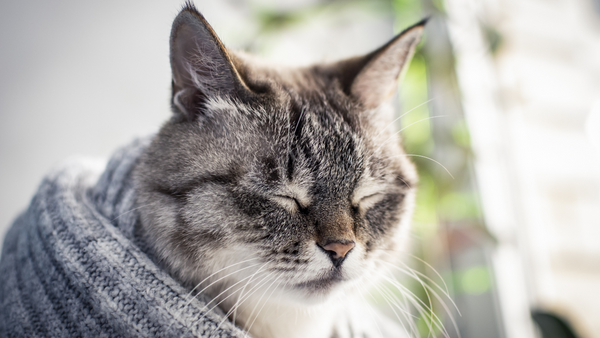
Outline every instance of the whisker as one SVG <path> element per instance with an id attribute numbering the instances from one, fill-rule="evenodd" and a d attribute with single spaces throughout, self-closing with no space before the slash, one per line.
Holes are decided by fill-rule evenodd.
<path id="1" fill-rule="evenodd" d="M 285 289 L 289 283 L 292 279 L 288 278 L 286 278 L 286 281 L 281 288 L 281 289 Z M 288 314 L 288 312 L 284 311 L 282 311 L 277 318 L 278 319 Z M 278 309 L 280 309 L 281 304 L 279 303 L 277 303 Z M 278 286 L 279 288 L 279 285 Z"/>
<path id="2" fill-rule="evenodd" d="M 211 300 L 205 307 L 209 304 L 216 300 L 222 295 L 227 292 L 238 284 L 251 277 L 255 275 L 252 275 L 242 279 L 230 286 L 226 289 L 224 290 Z M 235 294 L 235 292 L 233 292 L 229 294 L 229 295 L 222 299 L 220 301 L 210 308 L 208 312 L 209 312 L 213 311 L 216 307 Z M 254 290 L 255 287 L 260 287 L 262 282 L 266 280 L 269 281 L 266 279 L 270 276 L 271 272 L 265 271 L 267 275 L 256 285 L 250 290 Z"/>
<path id="3" fill-rule="evenodd" d="M 409 274 L 415 274 L 419 275 L 424 278 L 430 282 L 443 293 L 446 298 L 450 301 L 455 309 L 461 316 L 460 311 L 450 295 L 448 287 L 444 280 L 438 272 L 429 264 L 415 256 L 408 254 L 411 256 L 419 260 L 428 266 L 440 279 L 444 285 L 445 290 L 440 287 L 434 280 L 422 273 L 416 270 L 409 267 L 404 263 L 400 262 L 404 267 L 410 271 L 410 273 L 403 269 L 389 262 L 378 260 L 383 263 L 384 263 L 397 270 L 408 275 Z M 429 285 L 425 284 L 433 293 L 438 294 Z M 414 275 L 410 276 L 419 280 L 421 279 Z M 450 314 L 450 312 L 447 313 Z"/>
<path id="4" fill-rule="evenodd" d="M 417 157 L 427 159 L 441 166 L 448 174 L 452 179 L 456 179 L 455 178 L 447 168 L 441 163 L 437 161 L 430 157 L 424 155 L 412 154 L 400 154 L 402 155 L 398 155 L 385 158 L 385 159 L 389 159 L 394 158 L 406 156 L 407 157 Z"/>
<path id="5" fill-rule="evenodd" d="M 404 309 L 403 313 L 403 316 L 409 325 L 411 331 L 415 337 L 419 337 L 419 331 L 417 326 L 416 321 L 419 317 L 409 312 L 410 307 L 409 305 L 408 298 L 404 292 L 400 291 L 400 293 L 403 297 L 403 303 L 404 308 L 402 308 L 399 304 L 393 304 L 400 309 Z M 397 303 L 400 303 L 400 301 L 393 291 L 388 288 L 387 286 L 383 286 L 388 294 L 395 298 Z"/>
<path id="6" fill-rule="evenodd" d="M 216 300 L 222 295 L 238 284 L 246 280 L 247 279 L 253 278 L 256 274 L 258 274 L 263 267 L 267 265 L 267 263 L 265 263 L 253 274 L 242 279 L 238 281 L 221 292 L 205 305 L 203 309 L 207 308 L 209 304 Z M 200 292 L 198 293 L 200 294 L 207 288 L 211 286 L 209 285 Z M 232 273 L 228 275 L 220 278 L 219 280 L 224 278 L 232 274 L 234 273 Z M 217 281 L 211 283 L 211 285 L 213 284 Z M 214 309 L 214 307 L 210 309 Z"/>
<path id="7" fill-rule="evenodd" d="M 399 305 L 400 301 L 385 285 L 381 285 L 373 282 L 368 275 L 364 275 L 375 287 L 385 300 L 403 328 L 406 332 L 410 332 L 406 327 L 405 322 L 408 324 L 413 333 L 415 333 L 415 337 L 417 337 L 416 332 L 417 334 L 416 327 L 413 319 L 412 321 L 410 317 L 418 318 L 407 311 L 407 307 L 403 308 Z M 396 311 L 395 308 L 399 309 L 404 319 L 404 321 L 400 319 L 400 317 Z"/>
<path id="8" fill-rule="evenodd" d="M 378 153 L 385 144 L 395 136 L 411 126 L 424 121 L 433 119 L 435 118 L 446 117 L 446 115 L 440 115 L 436 116 L 431 116 L 426 118 L 420 119 L 402 128 L 398 131 L 394 133 L 385 140 L 373 153 Z"/>
<path id="9" fill-rule="evenodd" d="M 390 283 L 397 288 L 416 309 L 423 318 L 428 321 L 428 326 L 430 335 L 433 331 L 433 326 L 442 332 L 445 337 L 449 336 L 443 325 L 442 321 L 432 309 L 432 303 L 428 306 L 415 295 L 406 288 L 397 283 L 392 282 L 394 281 L 389 280 Z"/>
<path id="10" fill-rule="evenodd" d="M 260 265 L 260 263 L 257 263 L 237 270 L 230 273 L 217 279 L 205 287 L 196 294 L 202 294 L 207 289 L 213 285 L 226 278 L 241 271 Z M 206 278 L 202 281 L 203 282 L 198 283 L 196 287 L 190 292 L 190 294 L 199 286 L 210 277 L 210 276 Z M 212 276 L 218 272 L 211 274 L 211 276 Z M 193 300 L 196 296 L 193 296 L 192 299 Z M 267 264 L 266 263 L 262 265 L 264 266 L 263 267 Z M 233 265 L 236 265 L 240 263 L 237 263 Z M 220 271 L 224 270 L 225 269 L 221 269 Z"/>
<path id="11" fill-rule="evenodd" d="M 272 276 L 274 272 L 267 272 L 268 274 L 255 284 L 249 289 L 247 294 L 240 296 L 238 296 L 238 299 L 234 305 L 235 308 L 234 311 L 238 309 L 244 302 L 251 298 L 254 294 L 255 293 L 259 291 L 262 286 L 269 282 L 268 278 Z M 246 285 L 248 284 L 247 282 Z"/>
<path id="12" fill-rule="evenodd" d="M 227 318 L 233 311 L 233 321 L 235 324 L 237 313 L 237 309 L 248 299 L 252 296 L 255 291 L 258 291 L 258 288 L 264 284 L 262 282 L 266 279 L 264 278 L 259 282 L 257 283 L 248 290 L 248 294 L 244 296 L 244 292 L 245 292 L 247 286 L 248 286 L 252 279 L 249 280 L 244 286 L 238 296 L 236 301 L 232 307 L 227 314 Z M 273 273 L 270 273 L 270 271 L 268 276 L 269 276 Z"/>
<path id="13" fill-rule="evenodd" d="M 397 281 L 393 278 L 387 277 L 384 275 L 381 276 L 396 287 L 399 287 L 407 292 L 419 302 L 422 306 L 427 307 L 427 304 L 425 303 L 411 291 L 406 287 Z M 417 278 L 415 278 L 423 287 L 423 282 Z M 431 307 L 431 299 L 430 299 L 428 294 L 427 294 L 430 305 Z"/>
<path id="14" fill-rule="evenodd" d="M 421 276 L 429 281 L 442 292 L 451 303 L 460 316 L 462 316 L 460 312 L 460 311 L 450 295 L 447 293 L 438 285 L 431 279 L 427 276 L 422 273 L 412 269 L 413 272 Z M 430 291 L 438 298 L 443 305 L 446 302 L 442 302 L 440 298 L 432 287 L 427 284 L 425 284 Z M 450 313 L 449 309 L 446 309 L 448 314 L 450 315 Z"/>
<path id="15" fill-rule="evenodd" d="M 255 274 L 257 273 L 255 273 L 252 278 L 249 279 L 244 286 L 241 291 L 235 304 L 234 305 L 238 303 L 240 299 L 243 295 L 245 291 L 246 288 L 252 280 Z M 235 322 L 237 313 L 238 312 L 234 311 L 233 321 Z M 235 307 L 236 309 L 238 308 L 236 307 Z M 266 263 L 265 264 L 266 266 Z M 262 270 L 262 267 L 261 268 Z"/>
<path id="16" fill-rule="evenodd" d="M 416 256 L 409 253 L 404 253 L 412 258 L 417 259 L 428 267 L 437 275 L 443 284 L 445 289 L 443 289 L 432 279 L 426 275 L 416 270 L 411 268 L 405 263 L 400 261 L 398 263 L 403 265 L 406 269 L 409 269 L 413 273 L 417 274 L 430 282 L 444 294 L 452 304 L 460 316 L 460 311 L 450 295 L 449 289 L 445 281 L 435 268 L 428 263 L 422 259 Z M 386 264 L 395 269 L 403 273 L 407 273 L 406 271 L 399 267 L 389 262 L 380 259 L 376 259 L 380 262 Z M 382 252 L 393 258 L 395 258 L 391 253 L 387 252 Z"/>
<path id="17" fill-rule="evenodd" d="M 429 300 L 430 306 L 430 314 L 431 315 L 427 316 L 446 337 L 450 336 L 445 329 L 441 320 L 433 311 L 431 300 L 429 293 L 430 291 L 433 295 L 440 303 L 448 315 L 453 324 L 456 331 L 460 334 L 457 327 L 456 323 L 449 309 L 441 298 L 434 289 L 419 279 L 417 275 L 413 273 L 415 271 L 409 268 L 409 271 L 404 270 L 388 262 L 383 261 L 381 262 L 389 264 L 393 267 L 406 274 L 414 278 L 418 282 L 420 283 L 426 293 Z M 411 298 L 412 298 L 421 304 L 417 307 L 420 308 L 423 306 L 427 308 L 427 305 L 415 295 L 407 288 L 395 280 L 391 279 L 387 277 L 383 276 L 385 278 L 393 285 L 398 289 L 402 289 L 410 294 Z M 414 302 L 413 305 L 418 306 Z M 452 301 L 451 298 L 447 297 Z M 420 311 L 421 314 L 425 315 Z M 438 285 L 434 283 L 436 286 Z"/>
<path id="18" fill-rule="evenodd" d="M 411 302 L 418 310 L 420 314 L 429 317 L 433 321 L 432 314 L 438 320 L 440 325 L 443 327 L 441 320 L 433 311 L 433 305 L 426 286 L 417 276 L 411 274 L 411 277 L 415 278 L 422 286 L 427 296 L 429 303 L 429 307 L 419 298 L 406 287 L 398 282 L 393 277 L 389 278 L 382 274 L 381 276 L 394 286 L 406 297 L 408 297 Z M 392 276 L 388 268 L 382 267 Z M 410 267 L 410 272 L 404 272 L 408 274 L 413 271 Z M 430 314 L 428 316 L 423 312 L 427 312 Z M 430 324 L 430 333 L 432 332 L 432 328 Z M 436 327 L 440 328 L 439 327 L 436 323 Z M 381 261 L 385 263 L 389 262 Z"/>
<path id="19" fill-rule="evenodd" d="M 272 287 L 275 282 L 279 280 L 279 279 L 284 273 L 285 272 L 281 272 L 277 277 L 267 288 L 263 293 L 256 304 L 248 318 L 252 318 L 253 315 L 256 308 L 268 290 Z M 273 289 L 259 310 L 256 316 L 246 330 L 248 332 L 249 332 L 251 328 L 260 314 L 260 313 L 266 304 L 270 299 L 276 289 L 277 288 L 273 288 Z"/>
<path id="20" fill-rule="evenodd" d="M 386 277 L 384 274 L 382 277 L 399 290 L 406 297 L 408 297 L 409 301 L 417 308 L 420 314 L 428 317 L 435 316 L 442 326 L 441 320 L 435 314 L 433 310 L 433 305 L 431 299 L 427 290 L 421 281 L 417 277 L 416 279 L 423 287 L 428 299 L 429 305 L 425 304 L 424 302 L 405 286 L 401 284 L 393 278 Z M 430 324 L 430 333 L 433 329 Z M 388 269 L 384 267 L 388 273 L 390 273 Z M 431 320 L 433 323 L 433 318 Z"/>
<path id="21" fill-rule="evenodd" d="M 376 138 L 380 136 L 385 130 L 391 126 L 397 121 L 409 113 L 430 102 L 437 99 L 438 98 L 432 98 L 418 105 L 403 113 L 384 128 L 376 135 Z"/>
<path id="22" fill-rule="evenodd" d="M 190 292 L 190 294 L 194 292 L 198 286 L 199 286 L 212 277 L 217 274 L 221 272 L 234 266 L 258 259 L 259 258 L 252 258 L 245 260 L 231 264 L 223 268 L 222 268 L 205 278 L 194 287 Z M 244 269 L 258 265 L 260 265 L 260 263 L 259 263 L 240 269 L 234 272 L 235 273 L 244 270 Z M 230 275 L 225 276 L 226 277 Z"/>
<path id="23" fill-rule="evenodd" d="M 446 117 L 448 115 L 439 115 L 435 116 L 430 116 L 426 118 L 420 119 L 402 128 L 394 134 L 397 134 L 410 127 L 411 126 L 423 121 L 430 120 L 436 118 Z"/>
<path id="24" fill-rule="evenodd" d="M 188 298 L 182 308 L 188 307 L 193 300 L 204 291 L 213 284 L 233 274 L 254 266 L 259 265 L 259 263 L 237 270 L 232 273 L 222 277 L 218 279 L 202 290 L 192 297 L 192 295 L 195 289 L 199 287 L 203 283 L 211 277 L 218 273 L 231 267 L 237 265 L 253 260 L 258 258 L 253 258 L 246 260 L 232 264 L 223 268 L 219 270 L 207 277 L 196 285 L 184 298 Z M 181 313 L 177 314 L 179 315 L 174 316 L 175 322 L 180 318 Z"/>
<path id="25" fill-rule="evenodd" d="M 440 279 L 444 285 L 445 289 L 445 294 L 452 302 L 452 300 L 449 294 L 449 289 L 446 283 L 442 277 L 435 268 L 428 263 L 424 260 L 414 255 L 410 254 L 407 254 L 413 258 L 418 260 L 424 264 L 432 270 Z M 442 289 L 434 281 L 430 279 L 431 282 L 439 288 Z M 425 275 L 417 271 L 414 271 L 427 278 L 430 278 Z M 459 311 L 459 310 L 454 303 L 454 305 L 457 311 Z M 444 292 L 444 290 L 441 291 Z"/>
<path id="26" fill-rule="evenodd" d="M 151 202 L 153 203 L 148 203 L 144 205 L 138 206 L 122 213 L 116 216 L 112 219 L 113 222 L 117 220 L 119 218 L 127 214 L 137 210 L 143 208 L 151 206 L 158 204 L 161 204 L 158 202 Z"/>
<path id="27" fill-rule="evenodd" d="M 238 308 L 252 296 L 257 292 L 259 291 L 262 286 L 269 282 L 269 279 L 267 279 L 273 275 L 273 273 L 269 271 L 268 275 L 263 278 L 260 282 L 255 285 L 250 289 L 248 294 L 238 303 L 239 302 L 236 302 L 235 306 L 230 309 L 227 314 L 226 317 L 228 317 L 231 313 L 231 311 L 237 311 Z M 267 292 L 270 287 L 270 286 L 265 290 L 265 294 Z M 249 329 L 246 330 L 245 335 L 246 337 Z M 271 285 L 278 279 L 276 278 Z M 251 315 L 256 307 L 256 304 L 255 307 L 252 312 Z M 249 319 L 252 317 L 250 316 L 247 318 Z M 280 275 L 284 273 L 282 271 L 282 273 Z"/>
<path id="28" fill-rule="evenodd" d="M 238 296 L 238 299 L 234 305 L 227 313 L 224 318 L 221 322 L 217 327 L 217 330 L 231 314 L 233 312 L 235 319 L 235 315 L 239 306 L 249 298 L 252 294 L 248 294 L 240 303 L 240 299 Z M 284 285 L 283 288 L 289 283 L 289 278 Z M 235 320 L 233 320 L 233 323 L 235 323 Z M 252 291 L 253 287 L 252 289 L 249 291 Z M 284 272 L 280 273 L 283 274 Z M 283 315 L 283 314 L 284 313 L 280 314 Z"/>
<path id="29" fill-rule="evenodd" d="M 247 300 L 265 284 L 269 282 L 270 281 L 266 278 L 273 276 L 273 272 L 269 271 L 267 271 L 268 274 L 262 279 L 257 283 L 251 287 L 246 295 L 241 295 L 243 294 L 238 295 L 238 299 L 227 313 L 228 317 L 233 312 L 235 315 L 235 311 Z M 236 293 L 240 290 L 239 289 L 238 290 L 233 293 Z M 244 286 L 244 287 L 248 285 L 248 283 Z M 244 290 L 241 291 L 244 292 Z"/>
<path id="30" fill-rule="evenodd" d="M 374 323 L 378 330 L 381 337 L 383 337 L 383 334 L 379 325 L 376 321 L 370 306 L 367 305 L 369 304 L 366 300 L 363 295 L 363 292 L 365 291 L 370 294 L 372 298 L 373 297 L 371 293 L 366 290 L 361 286 L 359 284 L 355 285 L 360 289 L 361 289 L 364 291 L 358 293 L 359 295 L 363 300 L 366 306 L 364 307 L 366 308 L 370 318 L 371 318 L 372 323 Z"/>

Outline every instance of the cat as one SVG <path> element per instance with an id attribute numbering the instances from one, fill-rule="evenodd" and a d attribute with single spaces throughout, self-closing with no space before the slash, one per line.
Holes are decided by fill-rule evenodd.
<path id="1" fill-rule="evenodd" d="M 363 56 L 300 68 L 273 67 L 246 54 L 227 49 L 205 19 L 191 3 L 187 3 L 173 22 L 170 40 L 170 59 L 172 70 L 172 117 L 162 127 L 139 161 L 135 170 L 135 185 L 141 218 L 140 231 L 156 257 L 170 274 L 191 290 L 208 295 L 236 324 L 257 338 L 286 337 L 341 337 L 347 335 L 374 337 L 381 335 L 385 325 L 399 337 L 403 330 L 378 317 L 374 326 L 369 323 L 373 313 L 360 299 L 360 291 L 371 285 L 404 246 L 413 208 L 417 178 L 415 168 L 405 155 L 397 135 L 392 129 L 393 112 L 389 98 L 395 90 L 400 73 L 408 64 L 422 35 L 425 21 L 408 28 L 379 49 Z"/>

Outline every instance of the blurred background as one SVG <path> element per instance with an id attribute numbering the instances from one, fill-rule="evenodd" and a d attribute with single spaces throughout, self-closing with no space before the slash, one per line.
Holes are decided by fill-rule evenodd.
<path id="1" fill-rule="evenodd" d="M 479 338 L 498 337 L 542 337 L 544 331 L 532 321 L 532 311 L 553 312 L 571 325 L 578 337 L 600 337 L 600 97 L 600 0 L 230 0 L 218 1 L 198 0 L 194 2 L 228 47 L 247 50 L 280 64 L 306 64 L 365 53 L 379 46 L 406 27 L 429 15 L 425 38 L 401 82 L 395 102 L 406 149 L 419 168 L 420 178 L 412 245 L 397 276 L 414 299 L 408 326 L 419 336 Z M 115 1 L 0 1 L 0 231 L 4 233 L 15 216 L 26 207 L 42 177 L 55 163 L 75 155 L 108 157 L 114 149 L 136 137 L 152 134 L 169 115 L 170 78 L 168 40 L 171 23 L 184 1 Z M 387 301 L 402 294 L 392 284 L 373 291 L 370 300 L 393 318 L 397 315 Z"/>

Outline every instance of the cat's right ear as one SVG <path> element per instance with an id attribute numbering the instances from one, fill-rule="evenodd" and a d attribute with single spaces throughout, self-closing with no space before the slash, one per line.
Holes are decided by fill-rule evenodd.
<path id="1" fill-rule="evenodd" d="M 343 89 L 367 109 L 374 109 L 389 98 L 397 86 L 397 81 L 402 71 L 409 63 L 421 38 L 427 18 L 403 31 L 385 45 L 377 50 L 364 56 L 348 59 L 335 64 Z"/>
<path id="2" fill-rule="evenodd" d="M 212 28 L 205 19 L 189 1 L 175 19 L 172 27 L 170 41 L 170 58 L 172 73 L 172 104 L 176 113 L 182 114 L 189 120 L 194 120 L 201 113 L 207 99 L 217 96 L 225 96 L 232 95 L 238 91 L 246 88 L 244 84 L 232 63 L 230 55 Z"/>

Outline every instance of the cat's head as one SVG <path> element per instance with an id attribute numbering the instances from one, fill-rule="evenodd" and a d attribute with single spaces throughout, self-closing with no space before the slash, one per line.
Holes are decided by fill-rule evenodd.
<path id="1" fill-rule="evenodd" d="M 136 173 L 136 185 L 143 232 L 157 256 L 176 278 L 191 287 L 211 276 L 201 287 L 213 282 L 219 289 L 249 287 L 265 280 L 282 295 L 318 301 L 354 283 L 368 281 L 398 250 L 409 225 L 416 181 L 415 169 L 405 156 L 393 127 L 393 113 L 387 98 L 396 90 L 398 76 L 409 61 L 423 32 L 423 22 L 411 27 L 377 50 L 364 56 L 302 68 L 275 68 L 226 49 L 202 15 L 188 4 L 175 19 L 171 33 L 172 101 L 174 115 L 162 128 L 140 160 Z"/>

